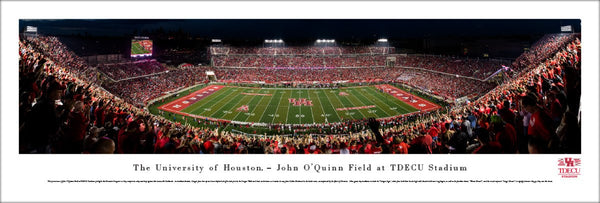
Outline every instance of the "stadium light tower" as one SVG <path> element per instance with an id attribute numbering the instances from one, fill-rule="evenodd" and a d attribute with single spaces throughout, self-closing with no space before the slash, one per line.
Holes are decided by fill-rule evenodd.
<path id="1" fill-rule="evenodd" d="M 335 40 L 333 39 L 317 39 L 316 42 L 316 44 L 321 45 L 327 45 L 335 43 Z"/>
<path id="2" fill-rule="evenodd" d="M 284 46 L 284 41 L 281 39 L 265 39 L 264 42 L 263 47 L 280 47 Z"/>
<path id="3" fill-rule="evenodd" d="M 281 44 L 285 42 L 281 39 L 265 39 L 264 43 L 265 42 L 266 43 Z"/>

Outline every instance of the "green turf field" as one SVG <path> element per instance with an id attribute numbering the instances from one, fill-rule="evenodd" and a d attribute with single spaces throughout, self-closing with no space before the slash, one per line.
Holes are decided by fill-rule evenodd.
<path id="1" fill-rule="evenodd" d="M 131 51 L 132 55 L 141 54 L 146 54 L 151 52 L 147 50 L 143 47 L 143 46 L 137 43 L 132 43 L 132 46 Z"/>
<path id="2" fill-rule="evenodd" d="M 380 92 L 374 87 L 368 86 L 334 89 L 322 89 L 256 88 L 226 87 L 182 110 L 182 112 L 213 118 L 245 122 L 265 123 L 300 124 L 327 123 L 351 119 L 358 119 L 372 117 L 378 118 L 389 117 L 418 111 L 417 109 L 385 93 Z M 300 100 L 301 97 L 309 101 L 299 106 L 293 105 L 289 99 Z M 337 108 L 358 107 L 364 107 L 375 106 L 370 108 L 346 110 L 341 110 Z M 247 111 L 237 110 L 244 105 L 249 106 Z M 339 92 L 344 92 L 349 95 L 341 96 Z M 247 95 L 249 94 L 272 94 L 270 95 Z"/>

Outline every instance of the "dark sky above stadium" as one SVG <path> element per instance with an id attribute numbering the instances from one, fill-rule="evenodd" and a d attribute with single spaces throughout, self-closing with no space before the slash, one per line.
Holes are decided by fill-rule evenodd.
<path id="1" fill-rule="evenodd" d="M 299 40 L 323 38 L 344 39 L 423 37 L 503 36 L 520 35 L 534 35 L 560 32 L 560 25 L 572 25 L 575 32 L 581 32 L 580 19 L 537 19 L 469 20 L 457 20 L 447 19 L 441 20 L 401 19 L 166 19 L 162 20 L 130 19 L 113 19 L 49 20 L 26 19 L 20 21 L 20 30 L 29 25 L 38 27 L 38 31 L 43 34 L 56 35 L 87 34 L 95 36 L 117 36 L 132 35 L 135 29 L 139 33 L 145 30 L 154 30 L 162 27 L 166 31 L 176 31 L 180 29 L 196 37 L 231 39 L 258 38 L 270 39 L 275 38 Z"/>

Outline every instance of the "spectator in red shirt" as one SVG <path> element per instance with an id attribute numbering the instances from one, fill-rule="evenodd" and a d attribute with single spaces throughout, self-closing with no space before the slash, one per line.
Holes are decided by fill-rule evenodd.
<path id="1" fill-rule="evenodd" d="M 405 138 L 398 138 L 397 136 L 394 140 L 394 154 L 408 154 L 409 145 L 405 142 Z"/>
<path id="2" fill-rule="evenodd" d="M 528 131 L 527 132 L 531 139 L 530 140 L 530 148 L 538 152 L 547 152 L 551 150 L 552 146 L 551 140 L 554 138 L 552 130 L 552 121 L 550 117 L 538 104 L 538 97 L 534 93 L 530 93 L 521 99 L 522 105 L 526 111 L 532 114 L 529 123 Z"/>
<path id="3" fill-rule="evenodd" d="M 413 139 L 410 144 L 409 153 L 413 152 L 416 153 L 432 154 L 432 148 L 433 140 L 430 135 L 423 131 L 420 136 Z"/>
<path id="4" fill-rule="evenodd" d="M 87 111 L 84 110 L 84 105 L 82 101 L 77 101 L 74 106 L 72 111 L 69 114 L 67 121 L 67 127 L 64 134 L 62 142 L 63 145 L 60 150 L 63 153 L 78 153 L 82 152 L 83 148 L 83 140 L 86 134 L 87 127 L 89 122 L 87 115 Z"/>
<path id="5" fill-rule="evenodd" d="M 439 129 L 434 126 L 436 125 L 431 125 L 431 126 L 428 132 L 431 137 L 433 138 L 437 138 L 440 132 L 440 130 Z"/>
<path id="6" fill-rule="evenodd" d="M 534 94 L 531 93 L 521 99 L 522 105 L 526 111 L 532 114 L 530 119 L 528 131 L 528 135 L 541 138 L 543 140 L 549 141 L 551 137 L 551 119 L 548 115 L 538 104 L 538 97 Z"/>

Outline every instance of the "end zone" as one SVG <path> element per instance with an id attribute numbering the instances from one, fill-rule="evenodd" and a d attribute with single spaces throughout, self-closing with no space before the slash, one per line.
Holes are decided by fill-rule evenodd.
<path id="1" fill-rule="evenodd" d="M 433 103 L 426 100 L 422 98 L 411 94 L 398 88 L 391 85 L 385 84 L 383 85 L 375 85 L 376 88 L 394 97 L 415 108 L 421 111 L 422 112 L 432 111 L 441 108 L 439 105 Z"/>
<path id="2" fill-rule="evenodd" d="M 159 110 L 162 110 L 167 111 L 173 113 L 182 114 L 180 111 L 195 103 L 208 96 L 221 89 L 226 86 L 220 85 L 211 85 L 196 91 L 190 94 L 173 101 L 158 107 Z"/>

